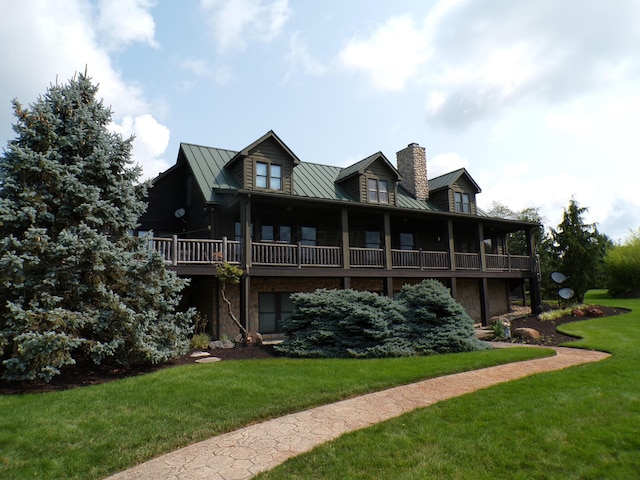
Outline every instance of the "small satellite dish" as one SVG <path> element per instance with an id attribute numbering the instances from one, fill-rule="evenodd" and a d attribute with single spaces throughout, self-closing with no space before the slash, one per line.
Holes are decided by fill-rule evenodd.
<path id="1" fill-rule="evenodd" d="M 567 280 L 567 276 L 560 272 L 553 272 L 552 274 L 551 272 L 551 277 L 554 282 L 560 284 Z"/>
<path id="2" fill-rule="evenodd" d="M 183 218 L 186 213 L 185 209 L 183 208 L 178 208 L 174 213 L 175 217 L 178 218 Z"/>
<path id="3" fill-rule="evenodd" d="M 560 297 L 565 300 L 567 300 L 573 297 L 574 295 L 574 291 L 570 288 L 563 288 L 558 291 L 559 298 Z"/>

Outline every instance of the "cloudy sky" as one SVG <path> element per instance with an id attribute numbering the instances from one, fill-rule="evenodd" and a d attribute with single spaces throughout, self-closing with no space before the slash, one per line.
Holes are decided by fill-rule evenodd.
<path id="1" fill-rule="evenodd" d="M 414 141 L 427 148 L 429 177 L 465 166 L 483 190 L 477 202 L 487 210 L 496 200 L 515 210 L 538 206 L 547 226 L 556 226 L 572 197 L 589 210 L 586 221 L 597 222 L 601 231 L 618 241 L 640 226 L 640 196 L 636 192 L 640 171 L 640 2 L 636 0 L 399 0 L 395 2 L 272 0 L 0 0 L 0 145 L 13 138 L 11 98 L 28 105 L 52 83 L 63 82 L 85 67 L 114 113 L 114 128 L 126 136 L 135 133 L 134 160 L 142 165 L 147 179 L 174 164 L 180 141 L 239 150 L 272 128 L 303 161 L 346 166 L 380 150 L 394 163 L 396 152 Z"/>

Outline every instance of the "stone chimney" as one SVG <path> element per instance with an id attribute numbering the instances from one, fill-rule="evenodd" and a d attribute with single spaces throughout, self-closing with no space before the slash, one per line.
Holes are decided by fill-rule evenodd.
<path id="1" fill-rule="evenodd" d="M 416 143 L 411 143 L 404 149 L 397 152 L 397 169 L 403 179 L 400 184 L 410 192 L 416 199 L 425 200 L 429 198 L 429 188 L 427 179 L 426 162 L 426 155 L 425 148 Z"/>

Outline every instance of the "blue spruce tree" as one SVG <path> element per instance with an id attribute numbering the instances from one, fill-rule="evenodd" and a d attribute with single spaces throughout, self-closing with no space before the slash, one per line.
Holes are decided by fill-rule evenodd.
<path id="1" fill-rule="evenodd" d="M 148 184 L 137 182 L 142 170 L 131 162 L 132 139 L 123 140 L 120 135 L 110 132 L 111 111 L 96 99 L 97 88 L 85 74 L 72 79 L 66 85 L 53 85 L 29 109 L 14 101 L 16 138 L 9 143 L 0 160 L 0 374 L 7 380 L 51 379 L 66 365 L 74 364 L 79 355 L 89 356 L 97 365 L 108 358 L 124 365 L 141 362 L 158 363 L 186 352 L 194 312 L 178 312 L 177 308 L 185 282 L 166 269 L 161 259 L 149 252 L 142 241 L 129 235 L 146 206 L 145 199 Z"/>

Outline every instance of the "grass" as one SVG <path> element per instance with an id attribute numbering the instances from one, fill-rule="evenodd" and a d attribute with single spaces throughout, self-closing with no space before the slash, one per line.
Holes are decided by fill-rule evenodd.
<path id="1" fill-rule="evenodd" d="M 248 424 L 367 392 L 446 374 L 548 355 L 550 350 L 519 348 L 440 356 L 368 360 L 296 360 L 286 359 L 229 361 L 212 364 L 181 366 L 110 383 L 60 392 L 0 397 L 0 478 L 96 479 L 101 478 L 161 454 L 189 444 Z"/>
<path id="2" fill-rule="evenodd" d="M 640 478 L 640 335 L 640 300 L 610 300 L 603 291 L 592 291 L 585 300 L 590 303 L 629 308 L 632 312 L 624 315 L 577 322 L 561 326 L 563 332 L 584 337 L 570 345 L 612 352 L 613 356 L 605 361 L 533 376 L 453 399 L 342 437 L 259 476 L 259 480 L 276 479 L 376 479 L 380 478 L 409 479 L 621 479 Z"/>

